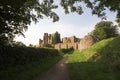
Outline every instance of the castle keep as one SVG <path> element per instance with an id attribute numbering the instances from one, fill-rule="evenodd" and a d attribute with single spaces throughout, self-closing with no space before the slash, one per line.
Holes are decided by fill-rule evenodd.
<path id="1" fill-rule="evenodd" d="M 43 40 L 41 39 L 39 39 L 39 44 L 41 47 L 45 45 L 52 44 L 53 42 L 52 43 L 54 35 L 55 34 L 52 34 L 44 33 Z"/>

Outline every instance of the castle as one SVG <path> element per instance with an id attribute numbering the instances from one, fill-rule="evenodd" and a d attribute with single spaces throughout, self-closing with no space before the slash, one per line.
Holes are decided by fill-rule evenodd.
<path id="1" fill-rule="evenodd" d="M 78 45 L 79 41 L 78 43 L 78 38 L 74 37 L 76 36 L 67 37 L 63 38 L 61 42 L 60 40 L 60 42 L 53 45 L 53 38 L 55 37 L 55 33 L 52 34 L 44 33 L 43 40 L 41 39 L 39 39 L 39 46 L 42 47 L 46 45 L 50 45 L 54 46 L 55 49 L 60 49 L 65 48 L 65 49 L 69 48 L 73 47 L 71 48 L 78 49 Z M 59 35 L 60 37 L 60 34 Z"/>
<path id="2" fill-rule="evenodd" d="M 63 49 L 74 48 L 72 49 L 83 51 L 91 46 L 98 41 L 97 40 L 93 35 L 88 35 L 83 38 L 84 39 L 76 38 L 75 36 L 67 37 L 62 38 L 62 41 L 59 42 L 55 44 L 53 44 L 53 38 L 55 37 L 55 33 L 52 34 L 44 33 L 43 40 L 39 39 L 39 46 L 42 47 L 45 45 L 51 45 L 56 49 L 60 49 L 58 50 Z M 60 35 L 58 32 L 59 37 L 60 39 Z"/>
<path id="3" fill-rule="evenodd" d="M 48 44 L 52 45 L 53 43 L 53 39 L 55 35 L 55 33 L 52 34 L 44 33 L 43 40 L 41 39 L 39 39 L 39 46 L 41 47 L 45 45 L 50 45 Z M 59 35 L 60 35 L 60 34 L 59 33 Z"/>

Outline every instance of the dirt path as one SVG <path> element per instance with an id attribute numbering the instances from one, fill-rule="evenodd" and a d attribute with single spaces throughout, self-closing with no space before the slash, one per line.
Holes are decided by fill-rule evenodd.
<path id="1" fill-rule="evenodd" d="M 67 57 L 63 57 L 63 59 L 61 60 L 56 64 L 49 70 L 48 71 L 47 73 L 40 78 L 36 79 L 37 80 L 71 80 L 69 78 L 67 64 L 66 63 Z"/>

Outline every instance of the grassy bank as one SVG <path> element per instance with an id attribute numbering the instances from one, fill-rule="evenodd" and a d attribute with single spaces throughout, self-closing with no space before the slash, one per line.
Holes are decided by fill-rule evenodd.
<path id="1" fill-rule="evenodd" d="M 119 73 L 120 75 L 120 44 L 119 46 L 120 42 L 120 37 L 116 37 L 118 38 L 113 38 L 107 39 L 97 43 L 90 48 L 85 51 L 81 53 L 78 51 L 74 51 L 73 54 L 72 54 L 67 55 L 69 56 L 68 62 L 70 75 L 70 79 L 73 80 L 119 80 L 120 78 Z"/>

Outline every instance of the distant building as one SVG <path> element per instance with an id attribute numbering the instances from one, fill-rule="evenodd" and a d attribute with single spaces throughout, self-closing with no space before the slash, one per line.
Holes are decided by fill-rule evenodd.
<path id="1" fill-rule="evenodd" d="M 70 37 L 65 37 L 62 39 L 62 43 L 59 43 L 54 46 L 56 50 L 57 49 L 66 49 L 71 48 L 78 49 L 78 43 L 79 45 L 78 38 L 74 37 L 76 36 L 72 36 Z"/>
<path id="2" fill-rule="evenodd" d="M 53 39 L 55 35 L 55 33 L 52 34 L 44 33 L 43 40 L 41 39 L 39 39 L 39 44 L 42 48 L 42 46 L 50 44 L 51 46 L 53 43 Z M 59 33 L 59 35 L 60 35 L 60 34 Z"/>

